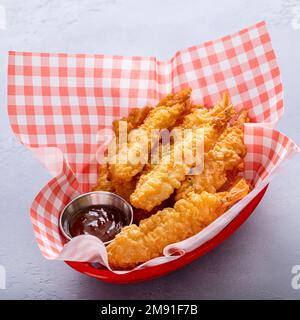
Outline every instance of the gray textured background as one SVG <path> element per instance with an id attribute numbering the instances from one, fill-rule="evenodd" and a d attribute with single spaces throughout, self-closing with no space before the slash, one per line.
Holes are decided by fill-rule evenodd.
<path id="1" fill-rule="evenodd" d="M 300 91 L 299 79 L 300 69 L 300 29 L 292 29 L 293 8 L 300 7 L 300 1 L 211 1 L 160 1 L 90 0 L 86 1 L 32 0 L 8 0 L 0 2 L 6 9 L 7 19 L 7 29 L 0 31 L 0 120 L 0 192 L 1 196 L 0 231 L 0 262 L 7 270 L 7 290 L 0 290 L 0 298 L 93 299 L 118 299 L 127 298 L 164 299 L 253 298 L 266 299 L 287 298 L 300 299 L 300 291 L 291 287 L 291 267 L 300 263 L 300 227 L 299 206 L 300 194 L 299 157 L 290 162 L 271 184 L 265 197 L 253 215 L 229 240 L 202 258 L 186 267 L 160 279 L 133 285 L 114 285 L 103 283 L 75 272 L 63 263 L 48 261 L 42 257 L 35 242 L 29 218 L 29 209 L 33 198 L 50 177 L 47 172 L 24 147 L 17 142 L 10 130 L 6 113 L 6 89 L 7 53 L 8 49 L 17 50 L 86 53 L 105 53 L 131 55 L 155 55 L 161 59 L 169 58 L 176 50 L 230 33 L 262 20 L 267 21 L 281 70 L 285 93 L 285 113 L 278 127 L 300 144 Z"/>

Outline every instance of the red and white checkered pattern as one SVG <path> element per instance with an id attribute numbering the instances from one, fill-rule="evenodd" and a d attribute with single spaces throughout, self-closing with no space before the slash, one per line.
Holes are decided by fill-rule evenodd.
<path id="1" fill-rule="evenodd" d="M 296 152 L 297 148 L 292 141 L 273 129 L 283 112 L 283 98 L 280 74 L 265 23 L 262 22 L 231 35 L 177 52 L 170 60 L 163 62 L 153 57 L 131 57 L 100 55 L 9 52 L 8 81 L 8 111 L 12 128 L 19 140 L 34 152 L 37 156 L 55 176 L 38 194 L 31 208 L 31 216 L 37 240 L 42 253 L 49 258 L 56 258 L 64 245 L 58 229 L 58 216 L 65 204 L 73 197 L 80 192 L 88 191 L 97 180 L 97 164 L 95 156 L 98 145 L 97 140 L 97 132 L 101 129 L 110 127 L 113 119 L 127 115 L 130 108 L 141 107 L 147 104 L 153 105 L 165 94 L 186 87 L 192 87 L 194 102 L 209 106 L 220 99 L 221 93 L 227 90 L 236 109 L 247 108 L 252 121 L 263 125 L 250 125 L 245 127 L 245 138 L 248 148 L 246 164 L 246 175 L 258 184 L 277 168 L 282 161 Z"/>

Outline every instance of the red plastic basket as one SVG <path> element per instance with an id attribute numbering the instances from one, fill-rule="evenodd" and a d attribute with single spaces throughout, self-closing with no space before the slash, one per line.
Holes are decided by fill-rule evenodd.
<path id="1" fill-rule="evenodd" d="M 84 262 L 75 262 L 65 261 L 68 265 L 77 271 L 100 280 L 113 283 L 126 284 L 148 280 L 159 277 L 182 267 L 205 254 L 220 244 L 225 240 L 250 216 L 261 200 L 265 193 L 268 186 L 266 186 L 239 214 L 231 223 L 213 238 L 198 248 L 173 261 L 156 266 L 150 267 L 125 274 L 116 274 L 104 268 L 95 268 L 90 263 Z"/>

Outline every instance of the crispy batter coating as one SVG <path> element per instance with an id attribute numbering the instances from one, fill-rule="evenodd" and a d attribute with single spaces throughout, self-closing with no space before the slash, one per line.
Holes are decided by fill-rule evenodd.
<path id="1" fill-rule="evenodd" d="M 136 177 L 133 178 L 133 179 L 127 182 L 124 182 L 114 183 L 114 192 L 122 197 L 127 201 L 130 202 L 130 197 L 131 195 L 134 191 L 136 187 L 137 181 L 138 181 Z"/>
<path id="2" fill-rule="evenodd" d="M 120 119 L 116 120 L 113 121 L 113 129 L 117 137 L 119 136 L 119 132 L 120 122 L 124 121 L 127 122 L 127 130 L 128 134 L 131 130 L 138 128 L 142 124 L 149 113 L 153 108 L 149 106 L 146 106 L 142 108 L 135 108 L 130 111 L 127 117 L 124 117 Z"/>
<path id="3" fill-rule="evenodd" d="M 178 162 L 174 160 L 174 154 L 182 153 L 186 154 L 189 152 L 196 156 L 196 152 L 195 148 L 200 146 L 204 139 L 204 150 L 209 150 L 215 142 L 220 133 L 224 127 L 224 122 L 220 120 L 213 125 L 209 123 L 202 127 L 203 130 L 197 129 L 193 129 L 193 133 L 183 138 L 183 143 L 178 145 L 175 144 L 170 154 L 164 157 L 160 163 L 147 173 L 142 175 L 139 180 L 136 188 L 129 199 L 134 207 L 150 211 L 156 206 L 160 204 L 165 200 L 173 193 L 175 189 L 180 187 L 181 183 L 185 178 L 189 171 L 194 165 L 192 162 L 188 163 L 184 161 Z"/>
<path id="4" fill-rule="evenodd" d="M 114 191 L 114 187 L 111 180 L 110 181 L 109 174 L 108 165 L 106 164 L 102 164 L 99 168 L 98 178 L 96 186 L 95 185 L 92 189 L 92 191 L 107 191 L 112 192 Z"/>
<path id="5" fill-rule="evenodd" d="M 180 151 L 175 149 L 182 149 L 181 143 L 179 146 L 175 145 L 168 157 L 164 157 L 160 163 L 152 168 L 147 174 L 143 174 L 140 179 L 135 190 L 129 199 L 134 207 L 150 211 L 156 206 L 166 199 L 173 193 L 175 189 L 180 188 L 182 182 L 192 167 L 192 164 L 188 165 L 185 162 L 179 163 L 173 161 L 173 153 Z M 193 117 L 190 117 L 191 114 L 186 115 L 179 129 L 198 128 L 203 129 L 203 134 L 194 137 L 193 139 L 198 139 L 199 141 L 204 138 L 204 152 L 208 152 L 214 145 L 226 126 L 228 121 L 234 116 L 234 110 L 233 106 L 228 106 L 228 99 L 224 98 L 223 102 L 216 105 L 212 110 L 204 109 L 194 109 L 202 112 L 202 116 L 197 118 Z M 186 142 L 182 145 L 192 146 L 191 140 Z"/>
<path id="6" fill-rule="evenodd" d="M 115 193 L 119 195 L 129 202 L 130 198 L 131 193 L 132 194 L 136 187 L 137 180 L 138 179 L 134 178 L 130 181 L 126 182 L 113 183 L 110 178 L 110 177 L 107 164 L 102 164 L 99 169 L 99 173 L 97 183 L 92 189 L 92 191 L 107 191 Z"/>
<path id="7" fill-rule="evenodd" d="M 191 89 L 186 89 L 177 93 L 169 95 L 162 99 L 154 109 L 147 107 L 132 110 L 127 117 L 113 122 L 113 126 L 118 140 L 120 121 L 126 121 L 129 138 L 128 142 L 118 146 L 118 150 L 114 159 L 110 159 L 110 163 L 100 167 L 97 185 L 92 189 L 115 192 L 132 203 L 135 208 L 135 223 L 140 222 L 139 226 L 134 224 L 124 228 L 108 246 L 107 249 L 110 266 L 115 269 L 128 269 L 161 255 L 165 246 L 185 239 L 199 232 L 227 210 L 232 205 L 246 195 L 249 191 L 249 187 L 244 178 L 239 176 L 243 169 L 246 150 L 243 140 L 243 124 L 249 120 L 247 111 L 242 111 L 236 118 L 234 108 L 230 103 L 228 93 L 223 94 L 223 100 L 210 109 L 200 106 L 191 105 L 190 99 Z M 159 156 L 160 162 L 147 164 L 131 162 L 130 160 L 146 150 L 147 157 L 150 148 L 152 129 L 170 129 L 175 127 L 180 130 L 191 129 L 193 135 L 183 135 L 183 143 L 178 143 L 174 139 L 170 149 L 159 148 Z M 194 167 L 196 163 L 178 162 L 176 156 L 190 151 L 194 156 L 197 148 L 204 137 L 204 170 L 199 175 L 189 175 L 190 170 Z M 157 140 L 157 145 L 165 145 L 161 140 Z M 199 134 L 196 129 L 201 129 L 203 134 Z M 125 163 L 120 161 L 125 155 Z"/>
<path id="8" fill-rule="evenodd" d="M 107 247 L 108 257 L 110 266 L 115 269 L 127 269 L 132 268 L 139 264 L 161 255 L 165 246 L 185 239 L 194 235 L 202 230 L 228 209 L 232 205 L 247 195 L 249 187 L 245 180 L 241 179 L 229 192 L 225 192 L 212 194 L 205 192 L 198 194 L 192 192 L 187 199 L 182 199 L 175 203 L 174 208 L 166 208 L 141 222 L 139 226 L 133 225 L 124 228 Z"/>
<path id="9" fill-rule="evenodd" d="M 123 182 L 112 182 L 109 173 L 107 165 L 108 164 L 104 164 L 100 166 L 97 184 L 92 189 L 92 191 L 107 191 L 115 193 L 122 197 L 127 201 L 129 202 L 130 200 L 130 195 L 134 192 L 138 180 L 135 176 L 131 181 Z"/>
<path id="10" fill-rule="evenodd" d="M 226 176 L 226 181 L 218 191 L 219 192 L 227 191 L 233 187 L 242 177 L 240 175 L 240 171 L 237 169 L 232 169 L 234 170 L 227 171 Z"/>
<path id="11" fill-rule="evenodd" d="M 241 129 L 243 129 L 244 123 L 246 123 L 250 122 L 250 119 L 248 115 L 248 111 L 246 110 L 242 110 L 238 115 L 233 124 L 233 126 L 235 126 Z"/>
<path id="12" fill-rule="evenodd" d="M 99 171 L 97 183 L 92 189 L 92 191 L 107 191 L 114 192 L 118 194 L 128 200 L 130 195 L 134 191 L 136 184 L 136 180 L 134 179 L 125 184 L 123 183 L 112 183 L 109 172 L 108 164 L 104 163 L 99 166 Z M 127 131 L 128 133 L 142 124 L 144 120 L 152 108 L 148 106 L 141 108 L 135 108 L 130 111 L 127 117 L 124 117 L 118 120 L 113 120 L 113 129 L 116 135 L 114 139 L 111 143 L 116 145 L 118 147 L 119 126 L 121 121 L 127 121 Z"/>
<path id="13" fill-rule="evenodd" d="M 156 166 L 146 174 L 142 175 L 133 194 L 131 195 L 130 200 L 135 207 L 150 211 L 164 200 L 168 198 L 173 192 L 175 188 L 180 186 L 180 183 L 184 178 L 189 168 L 188 164 L 184 162 L 175 162 L 174 155 L 177 145 L 175 145 L 169 156 L 162 159 L 161 163 Z M 179 151 L 186 154 L 189 150 L 193 152 L 196 145 L 200 145 L 203 136 L 195 131 L 192 134 L 185 137 Z"/>
<path id="14" fill-rule="evenodd" d="M 178 119 L 183 113 L 185 111 L 186 105 L 191 93 L 191 89 L 183 89 L 183 90 L 174 94 L 171 94 L 164 98 L 155 108 L 150 111 L 142 124 L 135 130 L 134 129 L 130 138 L 129 136 L 129 141 L 126 145 L 121 147 L 119 151 L 114 158 L 113 158 L 109 167 L 112 179 L 116 181 L 130 181 L 136 175 L 143 170 L 144 164 L 140 161 L 133 161 L 143 152 L 148 155 L 150 143 L 151 143 L 150 135 L 152 130 L 157 129 L 159 130 L 172 128 Z M 129 157 L 124 162 L 124 155 Z"/>
<path id="15" fill-rule="evenodd" d="M 244 162 L 243 160 L 246 154 L 246 147 L 243 140 L 243 130 L 239 127 L 246 118 L 244 112 L 236 121 L 234 125 L 226 129 L 220 137 L 214 148 L 205 155 L 204 168 L 203 172 L 199 175 L 188 176 L 178 189 L 176 192 L 176 200 L 178 200 L 185 197 L 192 191 L 199 193 L 203 191 L 212 192 L 217 192 L 227 180 L 227 172 L 234 169 L 239 170 L 243 169 Z"/>
<path id="16" fill-rule="evenodd" d="M 130 196 L 134 191 L 136 187 L 137 182 L 137 178 L 135 176 L 132 180 L 125 182 L 113 182 L 110 177 L 110 175 L 107 164 L 102 164 L 99 168 L 98 178 L 97 183 L 92 189 L 92 191 L 107 191 L 115 193 L 122 197 L 127 201 L 129 202 L 130 200 Z"/>
<path id="17" fill-rule="evenodd" d="M 225 92 L 222 101 L 218 102 L 212 109 L 208 109 L 203 106 L 195 106 L 191 108 L 191 112 L 184 117 L 180 127 L 187 128 L 191 128 L 200 127 L 204 124 L 211 122 L 217 118 L 223 118 L 230 119 L 234 116 L 235 112 L 233 106 L 229 104 L 229 97 L 227 92 Z"/>

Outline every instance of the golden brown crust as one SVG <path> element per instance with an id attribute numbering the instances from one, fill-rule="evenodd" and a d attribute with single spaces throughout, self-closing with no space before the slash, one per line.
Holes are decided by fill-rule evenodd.
<path id="1" fill-rule="evenodd" d="M 177 189 L 181 187 L 181 183 L 185 178 L 192 166 L 185 163 L 174 163 L 173 159 L 175 154 L 179 152 L 187 152 L 184 146 L 190 146 L 195 145 L 198 140 L 198 147 L 204 138 L 204 152 L 208 152 L 212 148 L 234 114 L 234 110 L 233 106 L 229 106 L 229 99 L 223 99 L 223 101 L 216 105 L 213 109 L 209 110 L 204 108 L 194 108 L 190 113 L 183 117 L 183 120 L 180 126 L 176 128 L 180 133 L 185 129 L 194 130 L 194 136 L 192 141 L 188 136 L 182 145 L 174 145 L 170 153 L 164 156 L 158 165 L 149 170 L 147 174 L 142 175 L 133 194 L 131 195 L 130 200 L 134 207 L 150 211 L 156 206 L 161 204 L 165 200 Z M 195 135 L 196 130 L 198 130 L 198 136 Z"/>
<path id="2" fill-rule="evenodd" d="M 229 127 L 223 132 L 218 141 L 212 150 L 205 154 L 204 169 L 200 175 L 188 176 L 178 189 L 176 192 L 176 200 L 186 197 L 191 191 L 200 192 L 204 191 L 211 192 L 217 192 L 227 180 L 227 172 L 235 169 L 241 171 L 244 166 L 244 158 L 246 154 L 246 147 L 244 143 L 244 138 L 243 131 L 241 128 L 243 121 L 246 121 L 247 117 L 245 113 L 242 113 L 240 117 L 239 116 L 233 126 Z"/>
<path id="3" fill-rule="evenodd" d="M 112 182 L 109 177 L 109 172 L 107 163 L 99 166 L 98 178 L 97 183 L 92 189 L 92 191 L 107 191 L 112 192 L 114 191 L 114 187 Z"/>
<path id="4" fill-rule="evenodd" d="M 228 192 L 212 194 L 205 192 L 198 194 L 192 192 L 187 199 L 182 199 L 175 203 L 174 208 L 166 208 L 152 216 L 146 219 L 141 221 L 139 226 L 133 225 L 123 228 L 121 232 L 107 247 L 108 257 L 110 266 L 115 269 L 125 269 L 132 268 L 139 264 L 161 255 L 164 248 L 168 245 L 185 239 L 196 234 L 212 222 L 236 202 L 245 196 L 249 192 L 249 187 L 245 181 L 241 180 Z"/>
<path id="5" fill-rule="evenodd" d="M 112 124 L 114 132 L 117 137 L 119 136 L 119 132 L 120 124 L 122 121 L 127 123 L 127 130 L 128 134 L 131 130 L 138 128 L 142 124 L 149 113 L 153 108 L 149 106 L 146 106 L 142 108 L 135 108 L 130 111 L 127 117 L 124 117 L 120 119 L 116 120 L 114 120 Z"/>
<path id="6" fill-rule="evenodd" d="M 234 108 L 230 103 L 228 93 L 223 94 L 223 100 L 210 109 L 192 104 L 189 99 L 191 93 L 191 89 L 185 89 L 179 92 L 168 95 L 159 102 L 155 108 L 146 107 L 141 109 L 131 111 L 128 117 L 113 122 L 114 130 L 118 131 L 121 120 L 127 122 L 130 135 L 128 143 L 119 147 L 115 161 L 119 160 L 125 153 L 129 155 L 136 155 L 144 148 L 149 148 L 149 139 L 145 144 L 143 138 L 148 136 L 153 129 L 168 129 L 176 127 L 178 129 L 192 129 L 192 136 L 183 139 L 194 142 L 201 138 L 195 133 L 198 128 L 203 129 L 204 137 L 204 171 L 197 175 L 186 175 L 195 165 L 175 162 L 175 154 L 180 153 L 186 148 L 194 154 L 196 143 L 176 144 L 173 139 L 169 150 L 161 150 L 158 164 L 133 164 L 129 162 L 104 165 L 100 167 L 97 185 L 93 190 L 104 190 L 114 192 L 129 200 L 136 207 L 134 221 L 139 224 L 125 227 L 107 247 L 108 257 L 110 266 L 115 269 L 128 269 L 161 255 L 165 246 L 185 239 L 199 232 L 227 210 L 233 204 L 241 199 L 249 192 L 250 188 L 245 179 L 240 176 L 244 168 L 244 159 L 247 150 L 243 140 L 243 124 L 249 121 L 248 113 L 242 110 L 236 118 Z M 164 144 L 159 140 L 158 145 Z"/>
<path id="7" fill-rule="evenodd" d="M 171 128 L 175 125 L 178 118 L 185 112 L 186 102 L 190 97 L 191 91 L 190 89 L 185 89 L 177 93 L 169 95 L 160 102 L 155 108 L 150 111 L 144 121 L 133 133 L 126 146 L 121 147 L 119 151 L 112 160 L 109 169 L 113 180 L 118 181 L 130 181 L 132 178 L 143 170 L 145 164 L 138 160 L 136 164 L 131 161 L 134 157 L 138 157 L 141 152 L 148 153 L 150 148 L 150 140 L 151 131 L 155 129 L 167 129 Z M 124 154 L 128 156 L 129 159 L 123 163 L 120 159 L 124 158 Z"/>
<path id="8" fill-rule="evenodd" d="M 148 211 L 152 210 L 155 206 L 159 205 L 173 193 L 175 189 L 180 188 L 182 182 L 185 178 L 189 171 L 194 165 L 193 163 L 186 163 L 185 161 L 179 162 L 174 161 L 174 154 L 181 152 L 186 155 L 190 151 L 194 156 L 197 152 L 194 150 L 195 146 L 200 146 L 203 141 L 204 136 L 204 150 L 209 150 L 215 142 L 220 133 L 224 126 L 221 126 L 208 124 L 202 128 L 204 130 L 193 130 L 193 134 L 183 138 L 183 143 L 178 145 L 174 145 L 169 155 L 164 157 L 161 162 L 146 174 L 142 175 L 133 194 L 131 195 L 130 200 L 133 205 L 137 208 L 140 208 Z"/>

